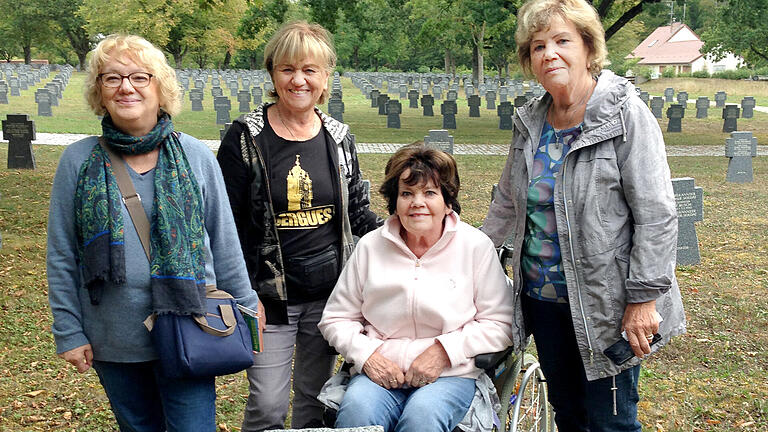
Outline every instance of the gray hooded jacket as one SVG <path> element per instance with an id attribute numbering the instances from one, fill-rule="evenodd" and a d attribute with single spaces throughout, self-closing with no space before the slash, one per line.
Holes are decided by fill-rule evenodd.
<path id="1" fill-rule="evenodd" d="M 638 357 L 618 367 L 602 353 L 605 349 L 621 338 L 621 323 L 627 304 L 656 300 L 656 307 L 663 319 L 660 325 L 661 341 L 652 347 L 654 352 L 675 336 L 685 332 L 685 319 L 681 297 L 675 276 L 677 233 L 677 213 L 662 135 L 658 123 L 636 94 L 635 86 L 607 70 L 599 75 L 596 87 L 587 105 L 582 134 L 573 143 L 556 178 L 554 206 L 571 311 L 575 333 L 588 381 L 611 376 L 640 363 Z M 499 246 L 508 237 L 514 238 L 513 262 L 519 263 L 525 231 L 527 193 L 534 156 L 551 99 L 549 93 L 518 108 L 514 118 L 513 140 L 496 195 L 481 229 Z M 519 304 L 522 279 L 518 264 L 514 272 L 518 332 L 515 343 L 522 341 L 526 335 Z"/>

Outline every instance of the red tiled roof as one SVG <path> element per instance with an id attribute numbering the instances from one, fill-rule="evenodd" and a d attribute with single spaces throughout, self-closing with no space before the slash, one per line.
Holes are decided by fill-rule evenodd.
<path id="1" fill-rule="evenodd" d="M 667 26 L 660 27 L 655 30 L 629 54 L 625 58 L 642 58 L 637 64 L 687 64 L 691 63 L 702 56 L 699 49 L 705 44 L 685 24 L 675 23 L 673 27 Z M 696 40 L 683 41 L 677 42 L 668 41 L 683 28 L 687 29 L 696 36 Z"/>

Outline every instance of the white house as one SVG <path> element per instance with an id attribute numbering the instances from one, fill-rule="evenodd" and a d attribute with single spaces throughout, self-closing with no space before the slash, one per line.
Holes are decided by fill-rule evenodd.
<path id="1" fill-rule="evenodd" d="M 651 68 L 654 74 L 661 74 L 666 67 L 673 67 L 676 73 L 690 73 L 704 70 L 710 73 L 721 72 L 727 70 L 733 70 L 743 65 L 743 59 L 730 53 L 720 61 L 715 61 L 708 55 L 704 55 L 699 52 L 705 43 L 684 23 L 674 23 L 670 26 L 663 26 L 656 29 L 631 52 L 626 59 L 640 58 L 638 65 L 647 66 Z"/>

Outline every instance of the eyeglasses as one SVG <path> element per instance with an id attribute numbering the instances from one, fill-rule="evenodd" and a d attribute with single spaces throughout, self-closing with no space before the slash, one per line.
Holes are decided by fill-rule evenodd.
<path id="1" fill-rule="evenodd" d="M 134 88 L 143 88 L 148 86 L 153 76 L 152 74 L 144 72 L 134 72 L 125 76 L 118 73 L 103 73 L 98 75 L 98 78 L 105 87 L 112 88 L 116 88 L 122 86 L 123 79 L 127 78 Z"/>

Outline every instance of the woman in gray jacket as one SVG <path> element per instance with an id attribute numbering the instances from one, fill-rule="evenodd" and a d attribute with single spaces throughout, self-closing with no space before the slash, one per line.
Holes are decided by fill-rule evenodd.
<path id="1" fill-rule="evenodd" d="M 513 140 L 497 193 L 482 227 L 496 245 L 513 236 L 515 268 L 514 281 L 524 322 L 518 328 L 534 336 L 560 431 L 641 431 L 637 416 L 637 386 L 641 359 L 685 330 L 684 312 L 674 272 L 677 235 L 677 215 L 662 134 L 655 119 L 636 94 L 633 84 L 601 68 L 606 56 L 604 32 L 596 11 L 585 0 L 531 0 L 519 10 L 516 38 L 520 63 L 548 92 L 519 108 L 514 117 Z"/>

